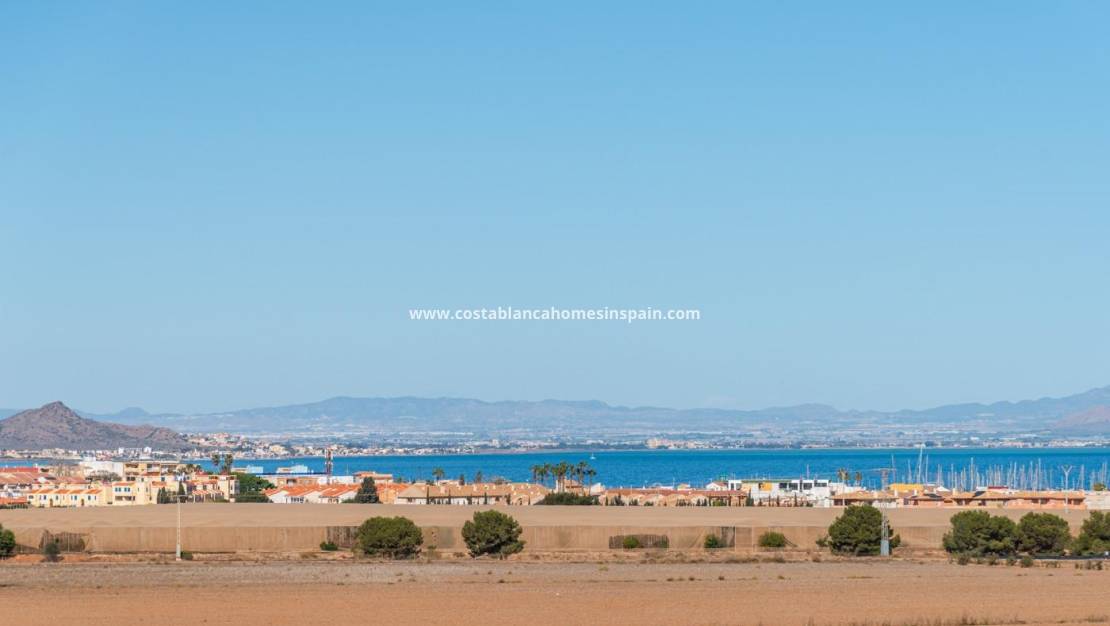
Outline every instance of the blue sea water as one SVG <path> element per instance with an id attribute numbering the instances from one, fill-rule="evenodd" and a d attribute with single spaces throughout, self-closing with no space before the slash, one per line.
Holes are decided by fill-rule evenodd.
<path id="1" fill-rule="evenodd" d="M 699 486 L 719 477 L 822 477 L 835 479 L 838 468 L 862 472 L 863 484 L 878 487 L 882 474 L 876 470 L 893 465 L 899 470 L 890 480 L 912 481 L 918 477 L 919 457 L 928 480 L 935 481 L 939 469 L 943 482 L 951 484 L 953 474 L 976 472 L 986 482 L 1005 482 L 1019 466 L 1029 473 L 1039 466 L 1042 486 L 1063 487 L 1065 468 L 1071 466 L 1067 484 L 1075 488 L 1081 475 L 1087 487 L 1097 475 L 1105 481 L 1110 448 L 1100 448 L 976 449 L 926 449 L 919 455 L 919 449 L 810 449 L 675 451 L 587 451 L 499 454 L 343 457 L 334 459 L 334 473 L 346 474 L 362 470 L 385 472 L 406 479 L 430 479 L 434 468 L 442 468 L 448 478 L 464 475 L 470 481 L 479 470 L 485 478 L 502 477 L 518 482 L 531 479 L 531 467 L 536 464 L 587 461 L 597 472 L 595 480 L 610 486 L 644 486 L 686 483 Z M 321 457 L 240 462 L 263 467 L 268 473 L 279 467 L 302 464 L 314 471 L 323 471 L 324 461 Z"/>
<path id="2" fill-rule="evenodd" d="M 880 468 L 895 466 L 898 471 L 889 480 L 914 482 L 918 477 L 919 458 L 924 462 L 926 480 L 935 481 L 939 471 L 943 483 L 952 487 L 962 473 L 967 484 L 1014 483 L 1015 472 L 1020 470 L 1027 480 L 1034 471 L 1040 473 L 1040 487 L 1064 487 L 1065 469 L 1069 467 L 1068 486 L 1089 486 L 1096 478 L 1105 481 L 1110 455 L 1110 448 L 1044 448 L 1022 449 L 995 448 L 913 449 L 788 449 L 616 451 L 575 451 L 455 455 L 385 456 L 342 457 L 334 459 L 334 473 L 347 474 L 362 470 L 385 472 L 406 480 L 431 478 L 434 468 L 442 468 L 448 478 L 463 475 L 470 481 L 479 470 L 487 480 L 499 476 L 516 481 L 529 481 L 533 464 L 587 461 L 597 472 L 595 480 L 610 486 L 646 486 L 685 483 L 700 486 L 718 477 L 763 477 L 774 478 L 819 477 L 835 479 L 838 468 L 861 472 L 864 485 L 878 487 L 881 480 Z M 325 469 L 322 456 L 273 460 L 238 460 L 236 465 L 262 466 L 266 472 L 301 463 L 314 472 Z M 4 461 L 0 465 L 27 465 L 28 461 Z M 210 467 L 209 461 L 200 461 L 200 465 Z M 968 478 L 974 472 L 979 481 Z"/>

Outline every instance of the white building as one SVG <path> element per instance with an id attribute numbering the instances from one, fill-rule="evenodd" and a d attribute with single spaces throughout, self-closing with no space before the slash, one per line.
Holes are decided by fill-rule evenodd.
<path id="1" fill-rule="evenodd" d="M 752 478 L 750 479 L 728 479 L 727 484 L 728 490 L 743 490 L 755 505 L 787 505 L 825 507 L 831 506 L 831 496 L 841 491 L 842 484 L 832 482 L 827 479 L 812 478 Z"/>

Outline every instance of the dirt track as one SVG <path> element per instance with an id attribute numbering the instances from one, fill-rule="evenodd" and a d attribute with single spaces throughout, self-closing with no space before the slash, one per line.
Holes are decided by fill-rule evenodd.
<path id="1" fill-rule="evenodd" d="M 0 622 L 23 625 L 80 623 L 93 625 L 262 624 L 444 624 L 449 626 L 515 624 L 741 624 L 745 625 L 940 624 L 1110 624 L 1110 571 L 1078 571 L 1067 565 L 1058 569 L 973 566 L 897 561 L 889 562 L 694 564 L 573 564 L 504 562 L 431 563 L 296 563 L 71 564 L 0 564 Z"/>

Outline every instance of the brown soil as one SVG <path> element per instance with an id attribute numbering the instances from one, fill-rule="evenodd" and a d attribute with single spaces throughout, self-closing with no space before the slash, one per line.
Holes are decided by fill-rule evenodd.
<path id="1" fill-rule="evenodd" d="M 34 564 L 8 562 L 0 566 L 0 623 L 30 625 L 226 624 L 237 626 L 256 624 L 441 624 L 450 626 L 516 624 L 681 624 L 929 626 L 967 624 L 1110 624 L 1110 571 L 1076 570 L 1072 566 L 1024 568 L 895 560 L 811 563 L 541 563 L 481 561 L 441 563 L 291 562 L 80 563 Z"/>

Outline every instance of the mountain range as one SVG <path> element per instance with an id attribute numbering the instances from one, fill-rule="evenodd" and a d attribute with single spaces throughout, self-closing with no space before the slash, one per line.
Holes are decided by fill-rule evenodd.
<path id="1" fill-rule="evenodd" d="M 907 410 L 890 412 L 842 410 L 818 403 L 754 410 L 692 409 L 617 406 L 598 401 L 568 401 L 560 400 L 491 402 L 462 398 L 376 397 L 337 397 L 311 403 L 198 414 L 151 414 L 135 406 L 113 414 L 81 414 L 86 418 L 132 426 L 151 424 L 185 432 L 230 432 L 250 434 L 334 435 L 339 434 L 473 433 L 504 437 L 557 432 L 600 433 L 695 432 L 731 432 L 767 429 L 823 429 L 828 427 L 884 430 L 927 427 L 941 429 L 947 427 L 993 433 L 1045 432 L 1067 435 L 1110 435 L 1110 385 L 1065 397 L 1008 402 L 952 404 L 924 410 Z M 17 411 L 0 412 L 0 417 Z"/>

